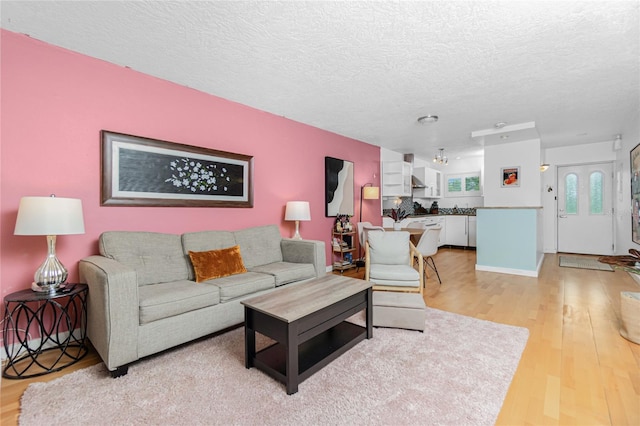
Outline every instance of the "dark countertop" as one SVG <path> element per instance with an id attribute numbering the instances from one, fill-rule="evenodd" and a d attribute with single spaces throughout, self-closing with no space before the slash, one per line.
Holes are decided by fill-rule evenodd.
<path id="1" fill-rule="evenodd" d="M 428 217 L 449 216 L 476 216 L 476 214 L 474 213 L 441 213 L 437 214 L 433 214 L 415 215 L 410 215 L 406 217 L 408 218 L 423 218 Z"/>

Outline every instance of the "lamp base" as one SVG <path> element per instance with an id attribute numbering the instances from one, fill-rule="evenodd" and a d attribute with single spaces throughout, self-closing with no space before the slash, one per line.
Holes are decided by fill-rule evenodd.
<path id="1" fill-rule="evenodd" d="M 33 291 L 42 292 L 55 293 L 60 286 L 66 282 L 68 275 L 68 271 L 57 258 L 55 252 L 55 248 L 56 236 L 47 236 L 48 250 L 48 254 L 45 260 L 34 274 L 34 281 L 31 287 Z"/>
<path id="2" fill-rule="evenodd" d="M 302 238 L 299 232 L 299 222 L 297 219 L 295 222 L 295 232 L 293 236 L 292 235 L 292 239 L 301 240 L 302 240 Z"/>
<path id="3" fill-rule="evenodd" d="M 32 282 L 31 286 L 31 290 L 35 292 L 44 293 L 54 294 L 64 289 L 65 288 L 65 284 L 51 284 L 49 285 L 39 284 L 35 282 Z"/>

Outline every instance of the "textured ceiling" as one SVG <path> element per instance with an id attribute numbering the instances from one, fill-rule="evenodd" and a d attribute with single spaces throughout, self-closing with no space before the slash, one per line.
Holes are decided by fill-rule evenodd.
<path id="1" fill-rule="evenodd" d="M 429 158 L 441 146 L 449 157 L 478 155 L 482 146 L 471 138 L 471 132 L 491 128 L 497 122 L 516 123 L 535 122 L 543 147 L 610 141 L 631 121 L 638 124 L 640 109 L 640 2 L 634 1 L 371 1 L 360 2 L 189 1 L 65 2 L 1 1 L 1 27 L 63 47 L 320 128 L 400 152 L 413 153 L 419 158 Z M 417 117 L 436 113 L 441 120 L 431 125 L 417 124 Z M 516 133 L 508 141 L 519 140 Z"/>

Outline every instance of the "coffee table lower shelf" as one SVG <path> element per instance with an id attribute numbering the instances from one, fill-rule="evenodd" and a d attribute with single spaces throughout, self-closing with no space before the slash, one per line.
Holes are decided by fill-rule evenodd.
<path id="1" fill-rule="evenodd" d="M 367 337 L 367 332 L 366 328 L 347 322 L 343 322 L 303 343 L 298 346 L 298 381 L 302 382 L 334 360 Z M 286 384 L 286 344 L 276 343 L 257 352 L 254 361 L 255 366 L 275 379 Z"/>

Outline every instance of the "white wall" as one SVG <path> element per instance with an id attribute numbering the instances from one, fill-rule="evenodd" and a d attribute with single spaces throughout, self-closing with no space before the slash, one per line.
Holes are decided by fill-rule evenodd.
<path id="1" fill-rule="evenodd" d="M 544 252 L 551 253 L 557 252 L 557 167 L 562 166 L 600 162 L 615 161 L 616 157 L 616 153 L 612 150 L 612 142 L 601 142 L 599 143 L 587 144 L 555 148 L 549 148 L 544 150 L 544 158 L 546 163 L 550 164 L 549 168 L 546 172 L 542 173 L 542 192 L 544 244 Z M 627 192 L 630 207 L 630 187 Z M 630 212 L 628 215 L 630 225 Z M 614 176 L 618 175 L 615 170 Z M 617 193 L 614 198 L 618 197 Z"/>
<path id="2" fill-rule="evenodd" d="M 484 207 L 538 207 L 542 206 L 541 193 L 541 181 L 539 168 L 541 161 L 540 139 L 534 139 L 525 141 L 486 146 L 484 150 Z M 502 180 L 501 169 L 508 167 L 520 167 L 519 187 L 502 187 Z"/>

